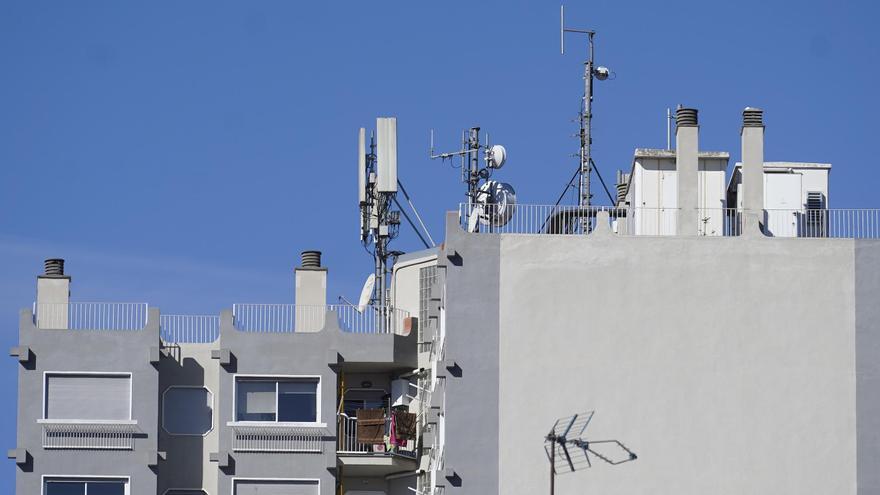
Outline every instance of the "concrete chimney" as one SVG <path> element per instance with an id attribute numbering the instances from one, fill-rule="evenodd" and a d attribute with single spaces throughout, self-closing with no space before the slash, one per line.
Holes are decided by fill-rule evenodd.
<path id="1" fill-rule="evenodd" d="M 45 259 L 44 266 L 44 273 L 37 277 L 36 315 L 38 328 L 64 329 L 68 328 L 68 309 L 70 294 L 70 287 L 71 277 L 64 275 L 64 260 L 59 258 Z"/>
<path id="2" fill-rule="evenodd" d="M 327 302 L 326 295 L 327 269 L 321 266 L 321 251 L 310 250 L 301 252 L 301 266 L 295 268 L 295 332 L 314 332 L 319 331 L 323 328 Z"/>
<path id="3" fill-rule="evenodd" d="M 698 160 L 699 142 L 698 109 L 679 107 L 676 111 L 676 163 L 678 212 L 677 235 L 698 235 Z"/>
<path id="4" fill-rule="evenodd" d="M 743 122 L 741 130 L 741 168 L 742 180 L 741 184 L 742 204 L 745 219 L 744 232 L 755 231 L 763 219 L 764 199 L 764 176 L 763 172 L 764 156 L 764 134 L 763 111 L 756 108 L 748 107 L 743 110 Z"/>

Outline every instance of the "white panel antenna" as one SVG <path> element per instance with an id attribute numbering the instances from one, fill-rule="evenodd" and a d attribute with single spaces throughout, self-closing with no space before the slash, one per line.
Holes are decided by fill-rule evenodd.
<path id="1" fill-rule="evenodd" d="M 377 164 L 377 191 L 381 193 L 392 193 L 397 192 L 398 188 L 397 179 L 397 131 L 396 118 L 392 117 L 386 118 L 377 118 L 377 148 L 376 152 Z"/>
<path id="2" fill-rule="evenodd" d="M 366 161 L 366 132 L 365 128 L 359 128 L 358 145 L 358 200 L 360 205 L 366 201 L 366 170 L 367 166 Z"/>
<path id="3" fill-rule="evenodd" d="M 504 164 L 506 160 L 506 149 L 501 145 L 492 145 L 486 153 L 487 164 L 489 168 L 500 169 Z"/>

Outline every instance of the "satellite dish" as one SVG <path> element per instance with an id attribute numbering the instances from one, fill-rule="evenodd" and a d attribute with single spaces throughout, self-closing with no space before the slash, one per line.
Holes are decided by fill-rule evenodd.
<path id="1" fill-rule="evenodd" d="M 500 169 L 504 164 L 506 160 L 506 149 L 501 145 L 493 145 L 487 152 L 487 157 L 488 167 L 495 169 Z"/>
<path id="2" fill-rule="evenodd" d="M 513 216 L 515 211 L 516 197 L 515 191 L 510 184 L 494 181 L 486 181 L 478 190 L 476 199 L 477 203 L 471 215 L 478 217 L 480 224 L 499 227 L 507 224 Z"/>
<path id="3" fill-rule="evenodd" d="M 369 303 L 373 293 L 375 284 L 375 274 L 371 274 L 367 278 L 363 286 L 359 300 L 358 304 L 357 309 L 359 313 L 363 313 Z"/>
<path id="4" fill-rule="evenodd" d="M 483 210 L 481 205 L 475 205 L 471 211 L 468 218 L 468 225 L 467 232 L 474 233 L 472 232 L 477 232 L 479 223 Z"/>

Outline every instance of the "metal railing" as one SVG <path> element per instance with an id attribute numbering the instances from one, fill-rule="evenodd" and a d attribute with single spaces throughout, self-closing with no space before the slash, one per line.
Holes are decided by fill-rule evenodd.
<path id="1" fill-rule="evenodd" d="M 219 337 L 219 316 L 213 315 L 163 315 L 160 315 L 160 334 L 161 338 L 164 342 L 169 344 L 188 343 L 214 343 Z"/>
<path id="2" fill-rule="evenodd" d="M 68 303 L 46 303 L 34 304 L 34 322 L 37 328 L 52 329 L 91 330 L 118 330 L 131 331 L 142 330 L 146 326 L 148 318 L 148 305 L 144 303 L 71 302 L 70 302 Z"/>
<path id="3" fill-rule="evenodd" d="M 343 331 L 351 333 L 383 334 L 392 333 L 400 335 L 404 334 L 404 320 L 410 315 L 407 311 L 390 307 L 374 306 L 367 306 L 361 311 L 357 307 L 349 305 L 333 305 L 328 307 L 337 313 L 339 326 Z"/>
<path id="4" fill-rule="evenodd" d="M 769 236 L 778 237 L 841 238 L 870 239 L 880 238 L 880 209 L 766 209 L 764 213 L 764 233 Z"/>
<path id="5" fill-rule="evenodd" d="M 698 224 L 697 233 L 701 236 L 738 236 L 742 234 L 742 212 L 734 208 L 698 208 Z"/>
<path id="6" fill-rule="evenodd" d="M 567 205 L 535 205 L 517 204 L 509 220 L 503 225 L 488 225 L 481 221 L 469 222 L 471 214 L 479 215 L 482 209 L 474 209 L 473 203 L 460 203 L 459 208 L 459 218 L 462 229 L 468 231 L 470 226 L 476 226 L 470 231 L 482 233 L 511 234 L 582 234 L 590 232 L 595 228 L 596 214 L 600 211 L 608 211 L 611 217 L 617 217 L 618 208 L 602 206 L 586 207 Z"/>
<path id="7" fill-rule="evenodd" d="M 651 236 L 668 236 L 675 235 L 677 231 L 678 213 L 678 208 L 658 208 L 630 207 L 619 211 L 617 218 L 612 222 L 614 232 L 620 235 Z"/>
<path id="8" fill-rule="evenodd" d="M 117 424 L 46 423 L 42 424 L 42 446 L 46 449 L 95 450 L 134 450 L 134 437 L 137 432 L 135 425 Z"/>
<path id="9" fill-rule="evenodd" d="M 324 428 L 280 425 L 270 425 L 248 426 L 237 425 L 232 427 L 233 431 L 233 450 L 237 452 L 295 453 L 322 453 L 324 449 Z"/>
<path id="10" fill-rule="evenodd" d="M 384 450 L 384 446 L 377 449 L 374 444 L 366 444 L 357 442 L 357 419 L 349 416 L 344 413 L 337 413 L 337 453 L 360 454 L 391 455 L 399 455 L 407 457 L 415 457 L 415 450 L 404 449 L 399 449 L 396 451 L 388 451 Z M 390 419 L 386 414 L 385 421 L 385 428 L 386 436 L 390 431 Z M 413 441 L 409 441 L 407 445 L 412 445 L 414 449 L 417 444 Z"/>
<path id="11" fill-rule="evenodd" d="M 315 332 L 324 328 L 328 306 L 322 305 L 268 304 L 233 304 L 233 320 L 235 328 L 244 332 L 267 333 Z"/>
<path id="12" fill-rule="evenodd" d="M 234 304 L 233 309 L 233 319 L 235 328 L 244 332 L 267 333 L 316 332 L 324 328 L 328 311 L 332 311 L 337 315 L 338 325 L 344 332 L 369 334 L 384 333 L 403 333 L 405 318 L 409 316 L 408 312 L 390 307 L 366 306 L 362 312 L 357 307 L 349 305 L 341 305 L 312 306 L 289 304 Z"/>

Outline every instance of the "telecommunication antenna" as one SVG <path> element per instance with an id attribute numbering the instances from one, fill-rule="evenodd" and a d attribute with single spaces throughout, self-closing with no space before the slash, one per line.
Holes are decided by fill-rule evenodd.
<path id="1" fill-rule="evenodd" d="M 597 459 L 612 465 L 617 465 L 637 459 L 637 455 L 618 440 L 605 440 L 595 441 L 587 440 L 582 437 L 594 414 L 594 410 L 558 419 L 545 437 L 545 443 L 544 448 L 550 462 L 550 495 L 554 495 L 555 489 L 555 475 L 592 467 L 591 455 Z"/>
<path id="2" fill-rule="evenodd" d="M 358 192 L 360 215 L 360 239 L 365 247 L 372 245 L 375 264 L 374 276 L 368 280 L 370 295 L 369 302 L 377 304 L 381 311 L 387 311 L 387 280 L 389 272 L 389 258 L 396 254 L 388 249 L 388 243 L 399 233 L 400 212 L 393 209 L 398 188 L 397 169 L 397 123 L 394 117 L 381 117 L 376 119 L 376 130 L 370 134 L 369 151 L 367 149 L 365 128 L 360 128 L 358 142 Z M 364 304 L 363 296 L 359 302 L 359 308 Z M 381 323 L 386 325 L 386 318 L 380 318 Z"/>
<path id="3" fill-rule="evenodd" d="M 591 187 L 590 180 L 592 163 L 591 154 L 591 147 L 592 143 L 591 134 L 593 87 L 593 77 L 601 81 L 607 79 L 611 73 L 608 68 L 594 65 L 594 43 L 595 31 L 570 28 L 565 27 L 564 16 L 564 6 L 560 6 L 560 40 L 561 54 L 564 54 L 564 39 L 565 33 L 587 34 L 588 38 L 588 57 L 584 64 L 584 93 L 579 113 L 580 131 L 580 141 L 579 162 L 580 160 L 578 191 L 579 205 L 584 208 L 588 208 L 591 203 Z M 588 225 L 584 225 L 584 232 L 588 229 Z M 589 220 L 585 217 L 585 223 Z"/>
<path id="4" fill-rule="evenodd" d="M 461 172 L 461 180 L 466 186 L 468 232 L 476 232 L 481 224 L 490 229 L 503 226 L 512 218 L 515 210 L 516 197 L 514 188 L 509 184 L 491 179 L 493 172 L 503 167 L 507 158 L 507 151 L 503 145 L 490 145 L 487 132 L 485 143 L 480 144 L 480 127 L 473 127 L 462 133 L 462 148 L 458 151 L 435 154 L 433 129 L 431 130 L 429 155 L 431 159 L 451 160 L 458 159 Z M 481 165 L 481 151 L 485 166 Z"/>

